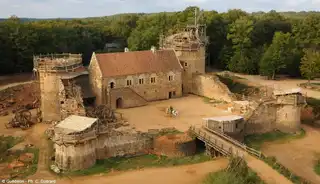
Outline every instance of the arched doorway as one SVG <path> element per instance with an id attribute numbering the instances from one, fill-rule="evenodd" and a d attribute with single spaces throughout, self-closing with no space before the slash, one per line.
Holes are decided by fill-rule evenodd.
<path id="1" fill-rule="evenodd" d="M 122 98 L 117 98 L 116 103 L 116 108 L 122 108 L 123 106 L 123 102 Z"/>

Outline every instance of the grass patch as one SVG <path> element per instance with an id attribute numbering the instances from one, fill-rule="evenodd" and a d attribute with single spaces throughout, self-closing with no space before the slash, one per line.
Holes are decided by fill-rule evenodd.
<path id="1" fill-rule="evenodd" d="M 182 132 L 174 128 L 167 128 L 165 129 L 161 129 L 157 135 L 157 136 L 161 136 L 170 135 L 181 134 L 185 132 Z"/>
<path id="2" fill-rule="evenodd" d="M 304 137 L 306 133 L 305 132 L 302 128 L 299 133 L 295 134 L 285 133 L 279 131 L 275 131 L 262 134 L 255 134 L 246 136 L 244 141 L 246 145 L 253 148 L 257 150 L 261 150 L 261 148 L 264 142 L 271 142 L 275 141 L 279 142 L 283 141 L 287 141 Z"/>
<path id="3" fill-rule="evenodd" d="M 317 160 L 314 166 L 314 170 L 316 174 L 320 175 L 320 160 Z"/>
<path id="4" fill-rule="evenodd" d="M 36 173 L 38 167 L 39 153 L 39 149 L 37 148 L 27 148 L 23 151 L 26 153 L 32 153 L 34 154 L 34 158 L 31 164 L 28 165 L 28 167 L 24 168 L 23 169 L 19 171 L 19 175 L 18 176 L 23 179 L 27 177 Z"/>
<path id="5" fill-rule="evenodd" d="M 13 147 L 17 144 L 23 141 L 23 138 L 21 137 L 5 136 L 0 136 L 0 163 L 2 163 L 7 162 L 12 160 L 12 158 L 6 154 L 7 150 Z"/>
<path id="6" fill-rule="evenodd" d="M 101 160 L 97 160 L 96 165 L 88 169 L 77 171 L 66 173 L 64 175 L 74 176 L 75 175 L 90 175 L 100 173 L 107 173 L 111 171 L 111 170 L 122 171 L 145 168 L 158 167 L 162 167 L 175 166 L 199 163 L 211 160 L 211 158 L 203 153 L 194 156 L 177 158 L 169 158 L 165 156 L 149 155 L 140 156 L 128 158 L 120 157 L 116 158 L 112 158 Z"/>
<path id="7" fill-rule="evenodd" d="M 245 161 L 241 160 L 238 160 L 241 158 L 231 158 L 228 169 L 213 173 L 210 173 L 203 182 L 203 184 L 264 184 L 264 182 L 260 179 L 256 173 L 249 168 L 248 167 Z"/>

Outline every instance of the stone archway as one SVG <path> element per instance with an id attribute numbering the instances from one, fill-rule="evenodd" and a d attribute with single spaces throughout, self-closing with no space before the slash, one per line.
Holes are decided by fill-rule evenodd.
<path id="1" fill-rule="evenodd" d="M 116 103 L 116 108 L 122 108 L 123 106 L 123 100 L 120 96 L 120 98 L 117 98 Z"/>

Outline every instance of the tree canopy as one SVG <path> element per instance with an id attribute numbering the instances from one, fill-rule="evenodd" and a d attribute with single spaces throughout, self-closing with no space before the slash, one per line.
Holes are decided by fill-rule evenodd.
<path id="1" fill-rule="evenodd" d="M 15 16 L 4 20 L 0 20 L 0 69 L 0 74 L 7 74 L 19 72 L 32 72 L 32 59 L 33 55 L 53 53 L 78 53 L 82 54 L 84 64 L 88 64 L 93 52 L 104 52 L 106 44 L 124 40 L 123 48 L 128 47 L 132 50 L 146 50 L 153 46 L 158 46 L 160 35 L 169 35 L 177 32 L 189 24 L 194 24 L 194 9 L 199 7 L 189 7 L 182 11 L 146 14 L 136 13 L 122 14 L 104 17 L 73 19 L 54 19 L 44 20 L 22 19 Z M 204 11 L 201 15 L 199 22 L 206 25 L 206 31 L 210 41 L 207 47 L 207 64 L 211 67 L 222 69 L 227 69 L 237 72 L 267 75 L 272 77 L 276 74 L 289 74 L 293 76 L 298 76 L 302 75 L 309 78 L 309 72 L 314 73 L 310 67 L 306 67 L 310 59 L 302 59 L 304 49 L 320 50 L 320 13 L 314 12 L 277 12 L 275 11 L 250 13 L 237 9 L 222 13 L 214 11 Z"/>

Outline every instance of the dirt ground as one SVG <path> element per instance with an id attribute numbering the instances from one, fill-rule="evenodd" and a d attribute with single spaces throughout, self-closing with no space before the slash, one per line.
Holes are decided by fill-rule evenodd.
<path id="1" fill-rule="evenodd" d="M 0 76 L 0 88 L 9 84 L 11 85 L 15 83 L 20 83 L 27 82 L 31 80 L 32 80 L 33 76 L 33 74 L 31 73 L 23 73 L 21 74 L 17 74 L 4 76 Z"/>
<path id="2" fill-rule="evenodd" d="M 282 89 L 299 88 L 298 84 L 305 83 L 307 82 L 307 80 L 297 79 L 292 79 L 272 80 L 266 80 L 261 77 L 261 76 L 256 75 L 252 75 L 234 74 L 237 76 L 246 79 L 241 81 L 248 83 L 252 85 L 258 86 L 268 86 L 277 89 Z M 320 91 L 318 91 L 302 88 L 302 93 L 307 96 L 310 97 L 316 98 L 320 98 Z M 320 81 L 312 81 L 315 83 L 320 83 Z"/>
<path id="3" fill-rule="evenodd" d="M 149 183 L 188 184 L 201 183 L 206 174 L 216 171 L 226 167 L 227 163 L 227 159 L 221 159 L 209 162 L 194 165 L 165 168 L 160 168 L 148 169 L 110 174 L 106 176 L 102 175 L 70 178 L 65 178 L 61 179 L 51 174 L 48 170 L 48 145 L 43 135 L 46 129 L 50 125 L 44 124 L 38 124 L 29 130 L 23 131 L 19 129 L 6 129 L 4 123 L 11 119 L 11 116 L 0 117 L 0 135 L 26 136 L 26 143 L 31 143 L 40 148 L 39 165 L 37 173 L 30 178 L 35 179 L 57 179 L 57 183 L 61 184 L 102 183 L 110 184 L 119 183 Z M 221 109 L 213 106 L 213 104 L 205 103 L 201 97 L 191 95 L 182 98 L 165 101 L 153 102 L 146 106 L 136 108 L 119 110 L 133 127 L 139 130 L 144 131 L 148 129 L 154 129 L 168 127 L 175 127 L 182 131 L 186 131 L 190 125 L 200 125 L 202 122 L 202 118 L 214 116 L 228 115 L 232 113 L 226 111 L 226 109 Z M 277 157 L 281 163 L 294 172 L 316 183 L 320 183 L 319 177 L 315 175 L 312 169 L 315 153 L 320 153 L 320 149 L 316 141 L 320 140 L 320 129 L 305 127 L 307 134 L 305 138 L 293 141 L 283 144 L 267 144 L 263 147 L 263 151 L 268 155 L 273 155 Z M 252 84 L 260 85 L 279 86 L 283 88 L 290 88 L 297 87 L 298 83 L 306 81 L 302 80 L 267 81 L 255 76 L 246 76 L 242 75 L 239 77 L 244 77 Z M 257 160 L 248 160 L 248 165 L 256 170 L 262 178 L 272 183 L 271 178 L 278 174 L 274 170 L 270 171 L 265 164 L 257 163 Z M 20 76 L 20 80 L 0 77 L 0 89 L 6 87 L 11 80 L 16 83 L 11 85 L 15 85 L 20 82 L 27 82 L 29 78 Z M 171 105 L 180 113 L 176 118 L 167 117 L 164 110 Z M 312 97 L 320 97 L 320 92 L 304 89 L 303 92 Z"/>
<path id="4" fill-rule="evenodd" d="M 59 184 L 83 184 L 92 183 L 115 184 L 124 184 L 128 183 L 133 184 L 145 184 L 149 183 L 156 184 L 201 184 L 206 175 L 212 172 L 218 171 L 222 169 L 227 167 L 228 161 L 226 158 L 223 158 L 212 161 L 198 164 L 165 168 L 154 168 L 132 171 L 118 173 L 112 174 L 108 174 L 108 176 L 101 175 L 81 177 L 72 179 L 65 179 L 56 181 Z"/>
<path id="5" fill-rule="evenodd" d="M 306 132 L 306 137 L 296 140 L 292 140 L 288 142 L 284 143 L 267 143 L 263 146 L 262 150 L 266 155 L 271 156 L 275 156 L 280 162 L 282 164 L 296 174 L 307 179 L 316 184 L 320 182 L 320 177 L 313 170 L 315 159 L 320 158 L 316 155 L 320 153 L 319 141 L 320 139 L 320 129 L 304 125 L 303 127 Z"/>
<path id="6" fill-rule="evenodd" d="M 216 107 L 212 104 L 204 102 L 204 98 L 192 95 L 180 98 L 154 102 L 150 103 L 146 106 L 134 108 L 117 110 L 122 113 L 123 113 L 124 117 L 129 123 L 133 127 L 137 130 L 142 131 L 146 131 L 149 129 L 158 129 L 163 128 L 174 127 L 181 131 L 186 131 L 192 125 L 200 125 L 202 122 L 202 118 L 205 118 L 215 116 L 230 115 L 231 113 L 226 111 L 226 109 L 221 109 Z M 165 112 L 165 109 L 171 106 L 179 112 L 178 117 L 168 117 Z"/>

